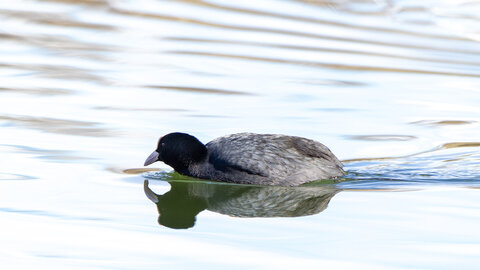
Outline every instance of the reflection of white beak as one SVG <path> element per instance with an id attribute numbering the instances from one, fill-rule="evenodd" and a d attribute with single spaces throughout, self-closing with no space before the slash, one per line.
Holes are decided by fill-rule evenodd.
<path id="1" fill-rule="evenodd" d="M 158 203 L 158 195 L 153 192 L 149 187 L 148 184 L 149 184 L 148 180 L 145 180 L 144 183 L 144 190 L 146 195 L 152 202 L 157 203 Z"/>
<path id="2" fill-rule="evenodd" d="M 153 153 L 149 155 L 144 164 L 144 166 L 147 166 L 157 161 L 158 161 L 159 153 L 156 151 L 153 152 Z"/>

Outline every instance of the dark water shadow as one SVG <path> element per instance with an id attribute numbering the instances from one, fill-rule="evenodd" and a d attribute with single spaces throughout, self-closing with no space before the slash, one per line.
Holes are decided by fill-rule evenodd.
<path id="1" fill-rule="evenodd" d="M 246 218 L 261 217 L 297 217 L 317 214 L 326 209 L 332 197 L 341 190 L 331 185 L 300 187 L 260 186 L 255 186 L 193 181 L 168 181 L 171 187 L 169 191 L 163 194 L 157 194 L 150 189 L 148 180 L 144 181 L 144 190 L 147 197 L 156 204 L 159 215 L 158 221 L 160 225 L 176 229 L 185 229 L 193 227 L 196 221 L 196 217 L 200 212 L 207 210 L 229 216 Z"/>

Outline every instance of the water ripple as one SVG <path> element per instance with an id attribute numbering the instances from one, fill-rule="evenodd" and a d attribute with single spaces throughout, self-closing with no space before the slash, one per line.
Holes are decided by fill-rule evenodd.
<path id="1" fill-rule="evenodd" d="M 98 221 L 104 221 L 109 219 L 107 219 L 102 217 L 98 217 L 76 216 L 67 215 L 63 214 L 59 214 L 47 211 L 40 210 L 26 209 L 22 209 L 12 208 L 2 207 L 1 209 L 0 207 L 0 212 L 14 213 L 19 214 L 28 215 L 41 216 L 60 219 L 67 220 L 77 220 Z"/>
<path id="2" fill-rule="evenodd" d="M 267 34 L 275 34 L 296 37 L 309 38 L 323 40 L 339 41 L 344 42 L 392 47 L 424 50 L 431 51 L 448 52 L 466 54 L 480 54 L 480 50 L 473 50 L 465 48 L 457 49 L 458 48 L 434 45 L 426 46 L 421 44 L 417 44 L 401 42 L 393 42 L 369 39 L 365 39 L 331 35 L 298 31 L 261 27 L 255 27 L 213 22 L 194 18 L 182 17 L 168 15 L 155 13 L 151 13 L 113 8 L 112 12 L 124 15 L 155 19 L 174 22 L 198 25 L 215 28 L 233 30 L 237 30 Z"/>
<path id="3" fill-rule="evenodd" d="M 100 75 L 98 75 L 92 70 L 71 66 L 64 65 L 46 64 L 36 64 L 14 63 L 0 63 L 0 68 L 18 69 L 36 72 L 35 76 L 42 77 L 58 79 L 63 79 L 94 82 L 100 84 L 107 85 L 112 83 L 104 77 Z"/>
<path id="4" fill-rule="evenodd" d="M 443 35 L 420 32 L 416 32 L 413 30 L 406 30 L 396 29 L 392 27 L 373 26 L 363 25 L 356 23 L 352 23 L 340 21 L 323 19 L 304 16 L 294 15 L 283 13 L 279 13 L 267 10 L 258 10 L 247 8 L 229 6 L 224 4 L 214 3 L 204 1 L 186 0 L 177 0 L 175 1 L 180 2 L 207 7 L 213 9 L 228 11 L 236 13 L 241 13 L 249 15 L 257 15 L 263 17 L 270 17 L 293 21 L 294 22 L 303 22 L 323 25 L 327 25 L 350 29 L 354 29 L 371 32 L 391 33 L 415 37 L 424 37 L 436 39 L 444 39 L 455 40 L 470 41 L 469 39 L 451 35 Z M 296 1 L 309 5 L 316 5 L 320 4 L 324 5 L 328 2 L 327 6 L 331 7 L 335 6 L 335 9 L 351 12 L 355 12 L 355 8 L 345 8 L 347 7 L 340 8 L 344 4 L 349 5 L 348 1 L 337 2 L 335 1 Z"/>
<path id="5" fill-rule="evenodd" d="M 5 152 L 10 153 L 33 154 L 35 158 L 52 161 L 59 162 L 68 162 L 70 163 L 74 161 L 80 160 L 85 161 L 93 158 L 88 157 L 83 157 L 78 155 L 71 151 L 50 149 L 44 149 L 36 147 L 29 146 L 23 145 L 16 145 L 0 144 L 0 151 L 3 147 L 7 148 Z"/>
<path id="6" fill-rule="evenodd" d="M 84 121 L 61 119 L 44 117 L 22 116 L 18 115 L 14 116 L 0 115 L 0 120 L 4 120 L 23 127 L 30 128 L 43 131 L 45 132 L 63 134 L 82 136 L 105 137 L 114 136 L 114 132 L 107 129 L 98 127 L 100 125 L 99 123 Z"/>
<path id="7" fill-rule="evenodd" d="M 37 95 L 47 96 L 60 95 L 66 95 L 71 94 L 74 92 L 72 91 L 67 89 L 51 88 L 32 88 L 10 87 L 0 87 L 0 93 L 3 92 L 9 92 L 26 94 Z"/>
<path id="8" fill-rule="evenodd" d="M 342 64 L 316 61 L 296 60 L 278 58 L 244 55 L 221 53 L 194 51 L 170 50 L 164 52 L 167 53 L 181 55 L 185 55 L 209 57 L 217 57 L 221 58 L 234 59 L 265 62 L 285 64 L 300 65 L 304 66 L 325 68 L 343 70 L 351 70 L 370 71 L 396 73 L 409 73 L 418 74 L 439 75 L 455 76 L 466 77 L 480 77 L 480 73 L 460 72 L 461 71 L 454 72 L 417 69 L 413 68 L 404 68 L 386 67 L 350 64 Z"/>
<path id="9" fill-rule="evenodd" d="M 479 66 L 480 62 L 455 59 L 443 59 L 421 56 L 417 56 L 388 53 L 384 53 L 376 51 L 366 51 L 350 49 L 341 49 L 337 48 L 313 46 L 284 44 L 265 42 L 259 42 L 236 40 L 208 39 L 181 37 L 164 37 L 163 40 L 167 40 L 177 42 L 205 43 L 210 44 L 236 45 L 249 46 L 294 50 L 316 52 L 338 53 L 355 55 L 376 56 L 382 57 L 412 60 L 426 62 L 467 65 L 475 66 Z"/>
<path id="10" fill-rule="evenodd" d="M 169 86 L 161 85 L 145 85 L 146 88 L 161 89 L 168 90 L 186 92 L 198 93 L 211 94 L 232 95 L 254 95 L 247 92 L 231 90 L 219 89 L 208 88 L 194 87 Z"/>
<path id="11" fill-rule="evenodd" d="M 36 177 L 20 174 L 4 173 L 0 172 L 0 181 L 7 180 L 30 180 L 37 179 Z"/>
<path id="12" fill-rule="evenodd" d="M 406 141 L 410 140 L 417 139 L 417 137 L 409 135 L 387 135 L 381 134 L 383 135 L 362 135 L 348 136 L 348 138 L 355 140 L 374 141 Z"/>
<path id="13" fill-rule="evenodd" d="M 476 142 L 468 142 L 464 143 L 448 143 L 440 146 L 432 150 L 417 154 L 400 157 L 374 158 L 348 160 L 344 161 L 348 172 L 347 179 L 354 180 L 361 180 L 361 183 L 373 187 L 381 187 L 387 185 L 398 185 L 414 187 L 417 185 L 422 185 L 436 183 L 441 183 L 445 185 L 476 186 L 480 186 L 480 143 Z M 354 185 L 359 183 L 353 182 L 344 183 L 347 185 Z"/>
<path id="14" fill-rule="evenodd" d="M 0 16 L 3 16 L 7 18 L 12 17 L 18 19 L 20 18 L 29 22 L 29 23 L 50 25 L 66 27 L 71 28 L 82 28 L 99 30 L 104 31 L 111 31 L 116 29 L 112 25 L 99 24 L 88 22 L 82 22 L 66 16 L 60 13 L 52 13 L 28 11 L 12 10 L 0 9 Z"/>

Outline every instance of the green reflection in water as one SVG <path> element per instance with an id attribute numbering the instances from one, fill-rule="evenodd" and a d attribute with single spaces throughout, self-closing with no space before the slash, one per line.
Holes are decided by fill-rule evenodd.
<path id="1" fill-rule="evenodd" d="M 297 217 L 317 214 L 326 209 L 331 198 L 341 190 L 331 185 L 291 187 L 273 186 L 260 186 L 229 184 L 201 181 L 176 181 L 172 179 L 168 179 L 171 189 L 163 195 L 155 194 L 148 186 L 149 182 L 145 179 L 144 186 L 145 193 L 150 200 L 156 204 L 159 215 L 158 221 L 161 225 L 172 228 L 181 229 L 191 228 L 195 225 L 196 217 L 199 213 L 205 210 L 236 217 Z M 178 174 L 171 174 L 173 179 Z"/>

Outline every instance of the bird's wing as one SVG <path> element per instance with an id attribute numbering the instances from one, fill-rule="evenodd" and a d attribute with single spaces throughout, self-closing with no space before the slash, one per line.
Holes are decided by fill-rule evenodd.
<path id="1" fill-rule="evenodd" d="M 206 145 L 209 152 L 209 162 L 214 165 L 217 170 L 226 171 L 230 170 L 241 171 L 252 174 L 268 177 L 284 177 L 304 168 L 303 164 L 309 164 L 313 161 L 323 160 L 325 164 L 320 164 L 323 166 L 342 166 L 340 162 L 330 151 L 330 150 L 321 143 L 303 138 L 283 135 L 266 134 L 239 133 L 217 138 Z"/>

